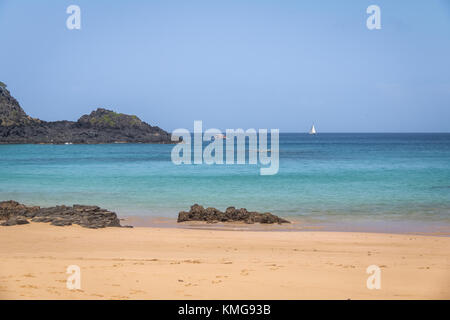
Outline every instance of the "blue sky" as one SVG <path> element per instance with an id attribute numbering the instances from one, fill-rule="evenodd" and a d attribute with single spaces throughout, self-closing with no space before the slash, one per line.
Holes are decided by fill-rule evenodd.
<path id="1" fill-rule="evenodd" d="M 204 128 L 278 128 L 283 132 L 303 132 L 315 123 L 319 132 L 397 132 L 450 131 L 450 0 L 412 1 L 363 1 L 272 1 L 262 0 L 172 1 L 43 0 L 39 1 L 0 0 L 0 77 L 28 114 L 46 120 L 74 120 L 98 107 L 109 108 L 119 112 L 135 114 L 145 121 L 168 130 L 179 128 L 192 129 L 194 120 L 203 120 Z M 66 9 L 71 3 L 81 7 L 81 30 L 67 30 L 66 25 Z M 380 5 L 382 30 L 366 29 L 366 8 L 372 4 Z"/>

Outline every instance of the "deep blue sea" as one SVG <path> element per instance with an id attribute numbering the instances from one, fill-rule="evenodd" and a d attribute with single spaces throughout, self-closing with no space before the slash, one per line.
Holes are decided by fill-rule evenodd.
<path id="1" fill-rule="evenodd" d="M 216 207 L 223 210 L 228 206 L 243 207 L 253 211 L 268 211 L 284 217 L 317 222 L 360 222 L 365 224 L 397 221 L 425 224 L 450 225 L 450 134 L 316 134 L 280 134 L 280 168 L 278 174 L 271 176 L 261 176 L 257 165 L 174 165 L 171 160 L 172 145 L 130 144 L 86 145 L 0 145 L 0 200 L 13 199 L 29 205 L 51 206 L 59 204 L 95 204 L 115 211 L 121 216 L 142 216 L 175 218 L 180 210 L 188 210 L 193 203 Z"/>

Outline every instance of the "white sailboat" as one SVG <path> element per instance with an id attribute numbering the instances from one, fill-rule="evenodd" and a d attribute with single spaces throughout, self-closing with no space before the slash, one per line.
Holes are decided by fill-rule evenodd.
<path id="1" fill-rule="evenodd" d="M 314 126 L 313 124 L 309 132 L 310 135 L 315 135 L 316 134 L 316 130 Z"/>

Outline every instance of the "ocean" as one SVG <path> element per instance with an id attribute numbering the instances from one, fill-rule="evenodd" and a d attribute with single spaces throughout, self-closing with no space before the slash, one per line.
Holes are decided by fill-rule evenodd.
<path id="1" fill-rule="evenodd" d="M 252 211 L 270 212 L 308 225 L 341 226 L 335 228 L 344 230 L 346 226 L 377 226 L 387 231 L 391 226 L 414 226 L 418 231 L 430 226 L 434 228 L 450 227 L 450 133 L 377 134 L 343 133 L 321 133 L 313 136 L 299 133 L 280 133 L 280 168 L 278 174 L 270 176 L 259 175 L 259 165 L 174 165 L 171 160 L 172 145 L 131 144 L 79 145 L 0 145 L 0 201 L 12 199 L 28 205 L 53 206 L 59 204 L 88 204 L 97 205 L 117 212 L 119 216 L 131 216 L 175 219 L 179 211 L 186 210 L 195 203 L 225 210 L 227 206 L 244 207 Z"/>

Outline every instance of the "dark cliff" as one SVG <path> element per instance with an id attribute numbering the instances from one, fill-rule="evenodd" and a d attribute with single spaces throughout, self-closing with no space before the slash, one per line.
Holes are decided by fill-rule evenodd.
<path id="1" fill-rule="evenodd" d="M 113 143 L 172 143 L 170 134 L 156 126 L 152 126 L 142 121 L 136 116 L 123 114 L 100 108 L 88 115 L 84 115 L 77 121 L 60 121 L 48 122 L 33 118 L 27 115 L 21 107 L 16 99 L 12 97 L 5 84 L 0 81 L 0 144 L 23 144 L 28 143 L 32 144 L 47 143 L 61 144 L 65 143 L 84 144 Z"/>

